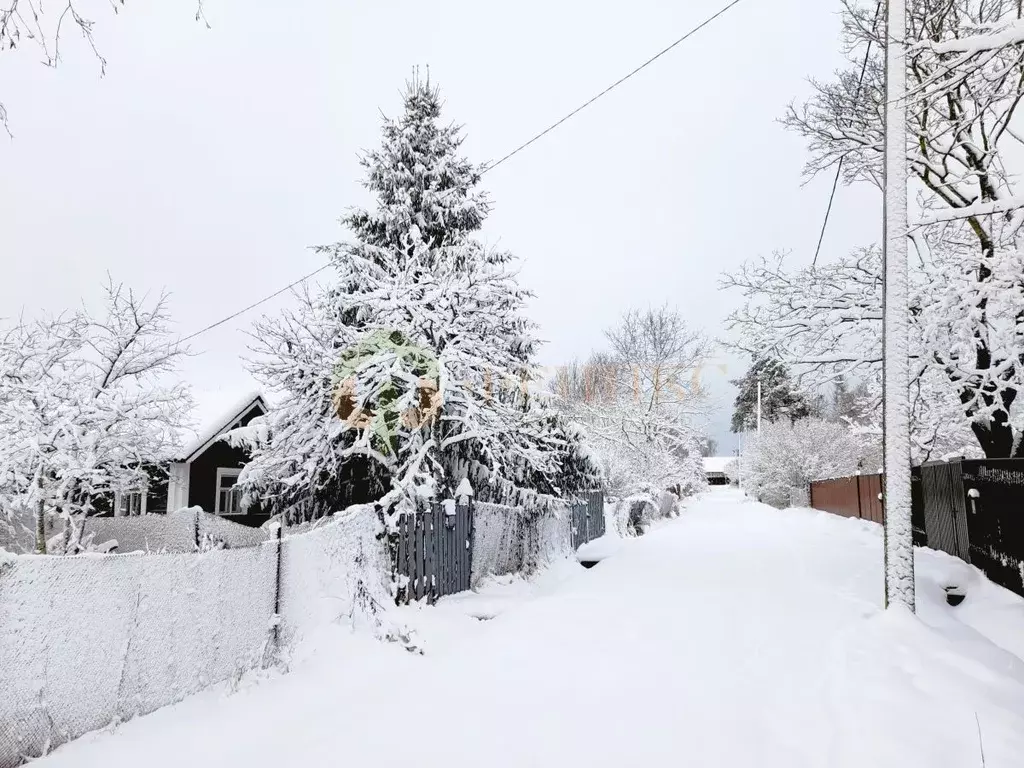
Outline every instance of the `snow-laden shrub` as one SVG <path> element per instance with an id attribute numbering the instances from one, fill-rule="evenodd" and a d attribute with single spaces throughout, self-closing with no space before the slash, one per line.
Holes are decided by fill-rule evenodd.
<path id="1" fill-rule="evenodd" d="M 856 432 L 845 424 L 826 421 L 818 418 L 808 418 L 793 422 L 785 420 L 774 423 L 763 423 L 760 437 L 756 433 L 745 436 L 740 471 L 743 487 L 747 494 L 773 506 L 786 507 L 792 503 L 793 491 L 806 491 L 810 481 L 878 471 L 881 461 L 880 446 L 871 438 Z"/>

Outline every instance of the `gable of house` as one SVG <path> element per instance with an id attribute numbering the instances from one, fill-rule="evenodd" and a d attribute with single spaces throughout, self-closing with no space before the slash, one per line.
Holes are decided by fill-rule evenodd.
<path id="1" fill-rule="evenodd" d="M 270 515 L 257 506 L 242 509 L 240 494 L 234 488 L 241 470 L 251 457 L 244 448 L 232 446 L 223 436 L 232 429 L 247 426 L 256 418 L 265 414 L 268 410 L 265 400 L 257 393 L 252 393 L 202 427 L 193 441 L 183 449 L 178 459 L 169 466 L 169 485 L 166 509 L 171 511 L 186 507 L 201 507 L 204 511 L 222 516 L 245 525 L 255 526 L 263 523 Z"/>
<path id="2" fill-rule="evenodd" d="M 234 485 L 241 470 L 251 457 L 247 450 L 230 445 L 224 438 L 209 443 L 201 452 L 194 454 L 189 464 L 189 481 L 187 506 L 193 507 L 198 506 L 207 511 L 246 525 L 259 526 L 270 516 L 257 505 L 242 510 L 238 493 L 230 490 Z M 266 413 L 266 407 L 261 402 L 253 404 L 251 408 L 224 430 L 247 426 L 253 419 Z"/>

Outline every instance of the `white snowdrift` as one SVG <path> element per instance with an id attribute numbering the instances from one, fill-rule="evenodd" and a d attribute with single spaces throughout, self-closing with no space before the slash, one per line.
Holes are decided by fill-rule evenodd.
<path id="1" fill-rule="evenodd" d="M 609 533 L 582 545 L 577 549 L 576 557 L 579 562 L 599 562 L 620 552 L 623 547 L 623 540 L 615 534 Z"/>

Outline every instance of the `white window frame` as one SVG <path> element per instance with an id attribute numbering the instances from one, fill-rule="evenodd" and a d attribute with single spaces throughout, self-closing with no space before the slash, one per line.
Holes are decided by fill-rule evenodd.
<path id="1" fill-rule="evenodd" d="M 233 477 L 237 478 L 241 473 L 241 469 L 237 468 L 232 468 L 218 467 L 216 474 L 215 495 L 214 504 L 215 502 L 214 514 L 225 516 L 236 516 L 245 515 L 247 511 L 242 505 L 240 496 L 237 510 L 232 512 L 222 511 L 220 507 L 221 483 L 222 478 L 227 477 Z"/>
<path id="2" fill-rule="evenodd" d="M 138 495 L 141 497 L 140 504 L 140 510 L 138 516 L 147 514 L 147 501 L 148 491 L 144 488 L 136 490 L 122 491 L 115 492 L 114 505 L 114 515 L 118 517 L 133 516 L 130 511 L 126 514 L 122 512 L 122 504 L 126 496 Z"/>

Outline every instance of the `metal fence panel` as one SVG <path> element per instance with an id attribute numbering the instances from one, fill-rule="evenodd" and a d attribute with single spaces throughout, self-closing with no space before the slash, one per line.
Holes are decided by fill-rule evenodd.
<path id="1" fill-rule="evenodd" d="M 1024 597 L 1024 460 L 1016 459 L 963 460 L 961 479 L 966 491 L 967 513 L 966 517 L 971 561 L 985 572 L 991 580 Z"/>
<path id="2" fill-rule="evenodd" d="M 810 485 L 809 493 L 811 506 L 816 509 L 847 517 L 859 518 L 861 497 L 858 487 L 858 476 L 813 481 Z"/>
<path id="3" fill-rule="evenodd" d="M 969 563 L 970 557 L 966 516 L 966 499 L 960 461 L 924 463 L 921 467 L 928 546 L 960 558 Z"/>
<path id="4" fill-rule="evenodd" d="M 472 506 L 462 505 L 446 508 L 443 504 L 434 503 L 414 514 L 401 515 L 398 522 L 397 560 L 396 569 L 398 574 L 409 579 L 405 597 L 410 600 L 427 599 L 430 603 L 442 596 L 469 589 L 472 566 L 470 540 L 472 528 Z"/>

